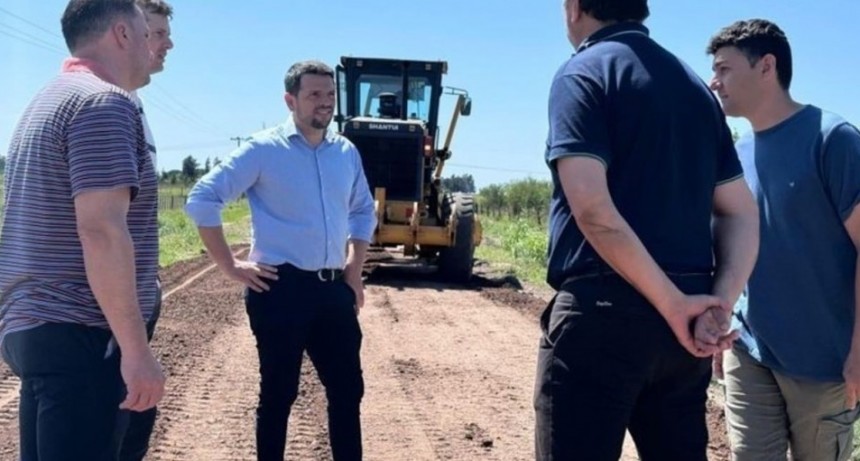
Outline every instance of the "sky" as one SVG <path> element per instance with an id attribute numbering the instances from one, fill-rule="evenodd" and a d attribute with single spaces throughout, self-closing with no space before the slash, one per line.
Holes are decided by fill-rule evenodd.
<path id="1" fill-rule="evenodd" d="M 573 51 L 566 36 L 561 0 L 512 0 L 500 1 L 438 0 L 431 2 L 379 0 L 282 1 L 271 0 L 174 0 L 173 39 L 176 46 L 167 57 L 165 69 L 140 91 L 157 144 L 160 170 L 180 169 L 182 159 L 190 154 L 203 163 L 206 158 L 224 158 L 238 145 L 235 139 L 283 122 L 289 114 L 283 99 L 283 76 L 292 62 L 317 58 L 334 66 L 342 56 L 377 57 L 448 61 L 449 69 L 442 84 L 468 90 L 473 101 L 472 114 L 459 120 L 443 176 L 472 174 L 478 187 L 526 178 L 549 179 L 543 157 L 547 128 L 547 97 L 553 74 Z M 860 124 L 859 39 L 854 35 L 860 4 L 857 0 L 651 0 L 651 16 L 645 23 L 657 41 L 684 60 L 706 81 L 711 77 L 711 58 L 703 52 L 711 35 L 737 19 L 765 18 L 775 22 L 787 33 L 795 54 L 792 93 L 796 99 L 838 113 L 855 124 Z M 58 23 L 67 0 L 1 0 L 0 11 L 0 117 L 0 152 L 5 153 L 16 122 L 34 94 L 56 74 L 67 53 Z M 443 99 L 441 119 L 443 134 L 449 123 L 454 97 Z M 728 119 L 731 126 L 743 134 L 750 126 L 742 119 Z"/>

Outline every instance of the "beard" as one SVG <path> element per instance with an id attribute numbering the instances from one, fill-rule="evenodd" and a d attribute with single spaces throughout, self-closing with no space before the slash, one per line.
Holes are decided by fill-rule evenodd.
<path id="1" fill-rule="evenodd" d="M 331 122 L 332 117 L 327 117 L 324 119 L 313 117 L 310 122 L 312 128 L 322 130 L 327 129 Z"/>

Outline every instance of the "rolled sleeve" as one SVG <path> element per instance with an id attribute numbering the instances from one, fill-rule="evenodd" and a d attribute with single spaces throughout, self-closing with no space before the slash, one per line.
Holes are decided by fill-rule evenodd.
<path id="1" fill-rule="evenodd" d="M 354 178 L 350 199 L 350 207 L 348 221 L 348 228 L 349 234 L 348 238 L 367 242 L 371 242 L 377 223 L 374 200 L 370 193 L 369 186 L 363 168 L 360 156 L 355 148 L 352 148 L 356 174 Z"/>
<path id="2" fill-rule="evenodd" d="M 217 227 L 222 225 L 221 211 L 227 203 L 237 198 L 255 184 L 260 174 L 260 165 L 252 143 L 246 143 L 246 145 L 236 150 L 222 163 L 205 175 L 194 185 L 189 194 L 185 207 L 185 211 L 198 227 Z"/>

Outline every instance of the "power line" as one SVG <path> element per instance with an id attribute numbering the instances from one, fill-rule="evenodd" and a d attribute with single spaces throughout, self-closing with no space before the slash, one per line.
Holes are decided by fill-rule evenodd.
<path id="1" fill-rule="evenodd" d="M 23 36 L 28 39 L 36 42 L 50 48 L 54 49 L 55 51 L 62 52 L 58 47 L 56 47 L 55 43 L 44 40 L 41 38 L 24 31 L 5 23 L 0 23 L 0 27 L 4 27 L 10 30 Z"/>
<path id="2" fill-rule="evenodd" d="M 163 87 L 157 83 L 153 82 L 151 85 L 154 89 L 160 92 L 168 99 L 174 103 L 191 117 L 199 122 L 212 128 L 217 132 L 221 133 L 226 132 L 221 127 L 209 121 L 187 106 L 169 92 Z"/>
<path id="3" fill-rule="evenodd" d="M 215 124 L 208 121 L 172 95 L 165 89 L 156 83 L 150 85 L 160 92 L 166 99 L 160 99 L 151 93 L 147 94 L 147 105 L 152 102 L 152 106 L 177 120 L 187 124 L 191 124 L 202 130 L 223 135 L 226 131 Z M 5 23 L 0 23 L 0 34 L 6 35 L 22 42 L 67 57 L 67 53 L 59 48 L 55 44 Z M 0 7 L 0 12 L 17 19 L 30 26 L 57 38 L 62 38 L 55 33 L 4 8 Z M 149 101 L 151 96 L 154 101 Z M 9 30 L 17 34 L 13 35 Z"/>
<path id="4" fill-rule="evenodd" d="M 50 45 L 40 44 L 41 40 L 37 41 L 30 39 L 25 38 L 19 35 L 15 35 L 7 30 L 0 28 L 0 34 L 8 36 L 21 42 L 41 49 L 47 51 L 58 54 L 62 56 L 66 56 L 67 54 Z M 6 27 L 26 37 L 28 35 L 17 31 L 17 30 L 8 26 L 4 24 L 0 24 L 0 26 Z"/>
<path id="5" fill-rule="evenodd" d="M 519 169 L 514 169 L 491 167 L 476 165 L 463 164 L 446 162 L 445 165 L 448 166 L 473 169 L 495 171 L 517 173 L 538 175 L 547 176 L 550 174 L 548 171 L 539 172 Z"/>
<path id="6" fill-rule="evenodd" d="M 50 35 L 61 39 L 63 38 L 55 32 L 47 29 L 18 15 L 4 8 L 0 7 L 0 11 L 29 25 Z"/>
<path id="7" fill-rule="evenodd" d="M 161 98 L 152 94 L 148 94 L 143 98 L 145 107 L 151 106 L 180 122 L 193 126 L 200 130 L 214 134 L 223 135 L 223 132 L 216 130 L 212 127 L 171 106 Z"/>

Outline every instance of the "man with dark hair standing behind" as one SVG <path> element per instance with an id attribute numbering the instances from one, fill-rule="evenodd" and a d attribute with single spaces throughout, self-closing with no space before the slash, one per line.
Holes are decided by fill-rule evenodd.
<path id="1" fill-rule="evenodd" d="M 329 129 L 335 104 L 334 70 L 319 61 L 306 61 L 293 64 L 285 77 L 285 101 L 292 114 L 286 123 L 255 135 L 194 186 L 185 209 L 198 226 L 201 239 L 213 259 L 227 276 L 246 285 L 246 308 L 258 348 L 261 378 L 260 397 L 256 415 L 257 458 L 261 461 L 283 461 L 288 419 L 297 394 L 303 354 L 306 350 L 326 390 L 331 445 L 334 461 L 352 461 L 362 459 L 360 404 L 364 390 L 360 358 L 361 333 L 357 315 L 363 304 L 362 265 L 376 225 L 375 210 L 358 151 L 352 143 Z M 221 225 L 220 212 L 226 203 L 246 192 L 251 209 L 253 242 L 248 261 L 237 261 L 228 248 Z"/>
<path id="2" fill-rule="evenodd" d="M 794 460 L 849 460 L 852 450 L 852 427 L 860 412 L 857 405 L 860 394 L 860 263 L 860 132 L 842 117 L 793 100 L 789 90 L 792 78 L 792 52 L 784 31 L 768 20 L 755 19 L 735 22 L 714 36 L 706 49 L 713 57 L 714 74 L 711 84 L 728 115 L 747 118 L 754 131 L 738 140 L 737 147 L 747 182 L 761 209 L 761 252 L 749 282 L 747 303 L 740 303 L 736 312 L 741 334 L 734 347 L 714 367 L 725 371 L 727 424 L 735 461 L 785 460 L 789 446 Z"/>
<path id="3" fill-rule="evenodd" d="M 693 334 L 694 324 L 715 310 L 725 317 L 740 294 L 753 267 L 757 249 L 758 213 L 744 181 L 722 110 L 704 82 L 682 62 L 651 39 L 642 23 L 649 13 L 646 0 L 566 0 L 565 7 L 568 36 L 577 53 L 558 71 L 551 87 L 546 158 L 554 183 L 551 207 L 548 283 L 558 292 L 540 319 L 542 330 L 535 395 L 537 460 L 618 461 L 626 429 L 630 431 L 642 460 L 706 461 L 707 444 L 705 409 L 710 375 L 710 355 L 729 344 L 727 321 L 709 338 Z"/>
<path id="4" fill-rule="evenodd" d="M 115 460 L 118 454 L 117 408 L 143 412 L 157 404 L 164 392 L 164 375 L 147 342 L 145 324 L 155 305 L 158 246 L 156 177 L 144 139 L 140 118 L 129 93 L 149 83 L 150 57 L 146 19 L 133 0 L 71 0 L 62 17 L 63 33 L 72 57 L 63 64 L 63 72 L 34 97 L 13 134 L 7 162 L 5 206 L 0 241 L 0 336 L 3 358 L 21 379 L 20 420 L 20 457 L 25 460 Z"/>
<path id="5" fill-rule="evenodd" d="M 146 17 L 149 28 L 149 37 L 148 42 L 152 57 L 150 68 L 150 74 L 160 73 L 164 68 L 164 64 L 167 53 L 173 48 L 170 25 L 173 13 L 171 5 L 163 0 L 136 0 L 137 4 L 143 11 Z M 119 457 L 119 461 L 141 461 L 147 453 L 158 409 L 154 407 L 143 412 L 128 411 L 120 415 L 120 423 L 128 425 L 123 438 Z M 138 107 L 144 131 L 147 147 L 151 157 L 153 168 L 157 177 L 158 173 L 157 164 L 157 152 L 154 139 L 146 117 L 143 104 L 137 92 L 133 91 L 132 96 Z M 156 302 L 152 315 L 146 323 L 147 335 L 148 340 L 152 340 L 156 324 L 160 315 L 162 294 L 160 280 L 157 280 Z"/>

